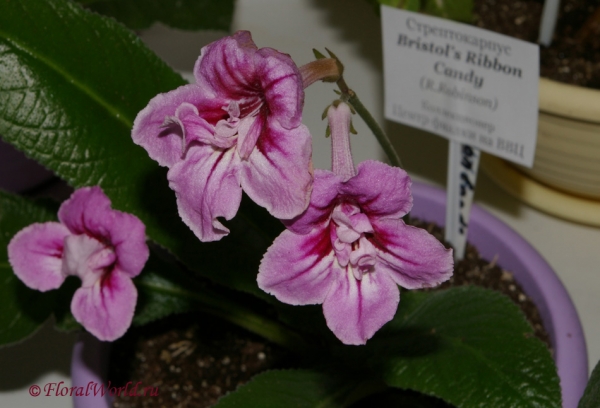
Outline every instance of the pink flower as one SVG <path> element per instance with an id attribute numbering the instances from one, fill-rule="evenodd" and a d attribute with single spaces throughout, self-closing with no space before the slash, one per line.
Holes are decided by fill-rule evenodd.
<path id="1" fill-rule="evenodd" d="M 287 229 L 274 242 L 265 255 L 259 269 L 258 286 L 283 302 L 294 305 L 323 304 L 323 310 L 328 326 L 344 344 L 364 344 L 387 322 L 393 318 L 399 303 L 399 285 L 408 289 L 431 287 L 450 278 L 453 268 L 452 252 L 424 230 L 406 225 L 401 218 L 411 210 L 410 180 L 405 171 L 372 160 L 359 164 L 356 172 L 352 163 L 348 134 L 350 111 L 346 104 L 341 103 L 336 107 L 331 107 L 328 114 L 331 128 L 333 151 L 333 172 L 316 170 L 311 202 L 305 213 L 287 223 Z"/>
<path id="2" fill-rule="evenodd" d="M 75 191 L 72 196 L 61 205 L 58 214 L 59 222 L 34 223 L 16 234 L 8 245 L 9 261 L 16 275 L 26 286 L 43 292 L 60 287 L 67 276 L 72 275 L 81 278 L 82 286 L 75 293 L 71 303 L 71 310 L 76 320 L 100 340 L 112 341 L 123 335 L 131 324 L 137 299 L 137 291 L 131 279 L 140 273 L 148 258 L 149 252 L 145 239 L 145 226 L 138 218 L 130 214 L 111 209 L 111 203 L 99 187 L 86 187 Z"/>
<path id="3" fill-rule="evenodd" d="M 309 131 L 301 122 L 304 92 L 300 72 L 289 56 L 269 48 L 256 49 L 249 32 L 241 31 L 204 47 L 194 69 L 194 73 L 197 83 L 183 86 L 173 91 L 155 96 L 135 120 L 132 135 L 134 142 L 142 146 L 160 165 L 169 167 L 168 180 L 176 194 L 179 213 L 183 220 L 202 241 L 217 241 L 230 231 L 218 221 L 218 216 L 230 220 L 237 213 L 243 190 L 258 204 L 264 207 L 274 216 L 281 219 L 291 219 L 307 208 L 312 187 L 311 145 Z"/>

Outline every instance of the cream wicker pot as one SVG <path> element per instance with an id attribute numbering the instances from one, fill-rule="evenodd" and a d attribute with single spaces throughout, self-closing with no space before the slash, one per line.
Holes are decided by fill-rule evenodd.
<path id="1" fill-rule="evenodd" d="M 533 169 L 520 169 L 535 179 L 564 191 L 600 200 L 600 91 L 561 83 L 541 77 L 539 91 L 539 107 L 538 138 Z"/>
<path id="2" fill-rule="evenodd" d="M 511 164 L 489 156 L 484 159 L 482 166 L 488 175 L 509 192 L 532 206 L 557 216 L 590 225 L 600 226 L 600 91 L 561 83 L 540 77 L 539 90 L 539 107 L 538 136 L 533 169 L 527 168 Z"/>

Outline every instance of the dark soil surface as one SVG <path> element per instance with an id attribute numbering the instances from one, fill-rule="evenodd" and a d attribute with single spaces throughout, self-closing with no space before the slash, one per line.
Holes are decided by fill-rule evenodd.
<path id="1" fill-rule="evenodd" d="M 115 408 L 143 407 L 148 408 L 210 407 L 223 395 L 235 389 L 256 374 L 267 369 L 294 366 L 294 362 L 286 352 L 254 335 L 232 325 L 204 315 L 185 315 L 153 323 L 142 328 L 131 329 L 123 338 L 116 341 L 112 350 L 110 380 L 114 385 L 125 385 L 127 381 L 141 382 L 141 386 L 158 387 L 158 396 L 136 397 L 123 396 L 117 398 L 114 404 Z M 511 298 L 523 311 L 534 329 L 536 336 L 549 345 L 549 338 L 543 327 L 539 313 L 527 295 L 514 280 L 512 273 L 504 270 L 494 260 L 488 261 L 480 258 L 476 249 L 468 244 L 464 260 L 456 264 L 453 278 L 435 291 L 449 286 L 476 285 L 501 291 Z M 449 407 L 443 401 L 410 393 L 393 391 L 374 396 L 359 403 L 355 407 L 404 406 L 417 398 L 426 407 Z M 413 219 L 410 223 L 426 229 L 439 239 L 443 239 L 443 231 L 433 224 L 425 223 Z"/>
<path id="2" fill-rule="evenodd" d="M 208 407 L 214 405 L 220 397 L 244 383 L 258 373 L 271 368 L 288 367 L 292 364 L 287 353 L 259 337 L 233 325 L 203 314 L 184 314 L 159 321 L 140 328 L 131 329 L 123 338 L 116 341 L 111 349 L 109 378 L 114 385 L 123 386 L 129 381 L 141 383 L 138 389 L 141 395 L 143 387 L 153 387 L 156 396 L 118 396 L 114 404 L 114 408 L 137 407 L 173 408 L 178 407 Z"/>
<path id="3" fill-rule="evenodd" d="M 540 53 L 541 64 L 540 69 L 541 76 L 565 83 L 600 89 L 600 25 L 585 25 L 586 21 L 600 6 L 600 0 L 561 0 L 559 16 L 552 44 L 548 47 L 541 46 Z M 474 14 L 476 26 L 531 42 L 537 42 L 543 4 L 542 0 L 475 0 Z M 586 29 L 580 31 L 584 25 Z"/>

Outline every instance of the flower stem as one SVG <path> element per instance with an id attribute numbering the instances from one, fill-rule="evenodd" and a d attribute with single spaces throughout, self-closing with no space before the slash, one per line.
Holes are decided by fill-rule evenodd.
<path id="1" fill-rule="evenodd" d="M 295 352 L 309 348 L 302 337 L 276 321 L 267 318 L 240 306 L 234 307 L 230 304 L 227 308 L 217 307 L 210 307 L 213 305 L 203 305 L 199 309 L 205 312 L 224 319 L 264 338 L 275 344 Z"/>
<path id="2" fill-rule="evenodd" d="M 380 145 L 383 149 L 389 160 L 392 165 L 402 168 L 402 163 L 391 142 L 381 127 L 362 103 L 354 91 L 348 87 L 343 77 L 340 77 L 337 84 L 342 94 L 341 99 L 351 105 L 373 133 Z"/>

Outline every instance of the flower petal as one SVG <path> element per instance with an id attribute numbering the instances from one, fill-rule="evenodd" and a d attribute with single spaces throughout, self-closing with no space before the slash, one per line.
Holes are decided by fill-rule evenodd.
<path id="1" fill-rule="evenodd" d="M 365 273 L 372 272 L 377 262 L 376 252 L 375 248 L 366 237 L 362 236 L 358 242 L 358 248 L 352 251 L 350 255 L 349 261 L 352 266 L 353 272 L 355 277 L 360 280 Z"/>
<path id="2" fill-rule="evenodd" d="M 411 180 L 404 170 L 376 161 L 363 161 L 357 167 L 357 175 L 349 180 L 340 187 L 340 193 L 349 196 L 356 200 L 362 211 L 368 215 L 370 219 L 377 218 L 399 218 L 409 212 L 412 207 L 412 196 L 410 192 Z"/>
<path id="3" fill-rule="evenodd" d="M 342 242 L 351 243 L 357 240 L 364 233 L 369 233 L 374 231 L 366 214 L 360 212 L 360 209 L 354 204 L 345 202 L 340 204 L 335 207 L 332 213 L 332 219 L 336 225 L 337 236 Z"/>
<path id="4" fill-rule="evenodd" d="M 223 97 L 239 101 L 244 100 L 246 109 L 253 110 L 260 99 L 264 98 L 269 109 L 269 114 L 276 118 L 284 128 L 289 129 L 300 126 L 304 95 L 302 79 L 299 70 L 289 55 L 282 53 L 270 48 L 257 49 L 248 31 L 238 31 L 231 36 L 223 38 L 204 47 L 194 69 L 194 73 L 197 83 L 201 84 Z M 243 115 L 249 114 L 247 110 Z"/>
<path id="5" fill-rule="evenodd" d="M 283 222 L 289 230 L 299 234 L 305 234 L 309 232 L 314 228 L 324 223 L 329 221 L 336 204 L 336 199 L 338 195 L 338 189 L 341 184 L 341 178 L 330 171 L 318 169 L 315 172 L 313 188 L 308 208 L 300 215 L 290 220 L 283 220 Z"/>
<path id="6" fill-rule="evenodd" d="M 81 188 L 75 191 L 70 198 L 61 205 L 58 215 L 61 222 L 67 226 L 72 233 L 79 235 L 88 235 L 100 241 L 109 243 L 114 249 L 117 258 L 116 265 L 132 278 L 140 273 L 149 256 L 149 251 L 146 243 L 145 226 L 137 217 L 131 214 L 112 209 L 110 200 L 98 186 Z"/>
<path id="7" fill-rule="evenodd" d="M 254 58 L 257 48 L 248 31 L 238 31 L 229 37 L 225 37 L 203 47 L 200 56 L 196 62 L 193 72 L 197 83 L 211 90 L 216 94 L 224 98 L 235 100 L 251 98 L 258 98 L 260 90 L 256 85 L 256 70 Z"/>
<path id="8" fill-rule="evenodd" d="M 185 160 L 175 164 L 168 173 L 169 186 L 175 191 L 179 213 L 182 219 L 201 241 L 206 242 L 219 240 L 230 231 L 218 221 L 216 217 L 223 217 L 228 220 L 234 217 L 240 205 L 242 193 L 239 178 L 239 172 L 240 162 L 234 148 L 227 150 L 215 149 L 208 145 L 191 147 Z"/>
<path id="9" fill-rule="evenodd" d="M 267 251 L 261 262 L 257 279 L 258 285 L 261 289 L 283 302 L 294 305 L 318 304 L 323 302 L 336 275 L 341 272 L 338 266 L 336 271 L 335 258 L 327 230 L 317 229 L 306 235 L 298 235 L 286 230 L 278 237 Z"/>
<path id="10" fill-rule="evenodd" d="M 226 118 L 226 113 L 222 108 L 228 105 L 228 100 L 216 97 L 210 89 L 197 84 L 191 84 L 182 86 L 172 91 L 154 96 L 143 110 L 139 112 L 134 121 L 132 132 L 133 141 L 144 148 L 152 159 L 156 160 L 161 166 L 170 167 L 182 158 L 183 133 L 180 126 L 164 126 L 166 119 L 174 117 L 178 108 L 184 103 L 189 103 L 196 107 L 203 119 L 214 125 L 221 119 Z M 195 140 L 194 135 L 188 135 L 188 140 Z"/>
<path id="11" fill-rule="evenodd" d="M 261 48 L 256 54 L 256 64 L 257 74 L 261 84 L 269 110 L 269 114 L 273 117 L 277 119 L 282 126 L 287 129 L 291 129 L 300 125 L 304 100 L 304 94 L 302 78 L 299 70 L 289 55 L 277 51 L 271 48 Z"/>
<path id="12" fill-rule="evenodd" d="M 384 324 L 392 319 L 397 309 L 400 297 L 398 287 L 388 274 L 377 269 L 372 272 L 364 274 L 361 280 L 356 280 L 349 268 L 337 277 L 323 305 L 323 309 L 327 324 L 332 331 L 344 344 L 357 345 L 365 344 Z"/>
<path id="13" fill-rule="evenodd" d="M 116 268 L 103 278 L 98 280 L 92 286 L 79 288 L 75 293 L 71 305 L 71 310 L 76 320 L 81 324 L 91 333 L 99 339 L 105 341 L 112 341 L 122 336 L 130 326 L 133 318 L 137 297 L 137 291 L 131 279 Z"/>
<path id="14" fill-rule="evenodd" d="M 8 258 L 15 274 L 24 284 L 30 288 L 42 291 L 46 291 L 60 287 L 65 278 L 62 272 L 62 258 L 64 247 L 64 239 L 71 234 L 66 227 L 56 222 L 32 224 L 20 231 L 13 237 L 8 246 Z"/>
<path id="15" fill-rule="evenodd" d="M 415 289 L 435 286 L 449 279 L 453 271 L 453 263 L 452 250 L 446 248 L 433 236 L 423 229 L 405 225 L 402 220 L 386 220 L 377 220 L 373 224 L 375 232 L 371 241 L 378 250 L 379 261 L 376 267 L 380 269 L 385 269 L 397 284 L 408 289 Z"/>
<path id="16" fill-rule="evenodd" d="M 148 246 L 146 242 L 146 227 L 142 221 L 134 215 L 112 209 L 108 198 L 98 186 L 81 188 L 75 191 L 59 208 L 58 217 L 75 235 L 88 235 L 102 242 L 108 242 L 114 249 L 117 259 L 117 266 L 131 277 L 138 275 L 141 271 L 149 257 Z"/>
<path id="17" fill-rule="evenodd" d="M 71 235 L 65 238 L 63 260 L 63 274 L 66 276 L 70 275 L 77 276 L 82 280 L 82 286 L 86 287 L 91 286 L 104 275 L 106 267 L 111 269 L 116 257 L 113 250 L 102 243 L 98 240 L 84 234 L 79 235 Z"/>
<path id="18" fill-rule="evenodd" d="M 237 144 L 238 154 L 242 160 L 246 160 L 250 155 L 256 146 L 257 141 L 262 132 L 265 121 L 263 115 L 259 115 L 256 117 L 252 117 L 244 118 L 240 123 Z"/>
<path id="19" fill-rule="evenodd" d="M 75 235 L 86 234 L 98 237 L 107 237 L 109 233 L 108 227 L 111 223 L 111 203 L 109 199 L 98 186 L 80 188 L 75 191 L 70 198 L 62 203 L 58 212 L 58 219 Z"/>
<path id="20" fill-rule="evenodd" d="M 168 117 L 165 122 L 162 128 L 175 125 L 180 127 L 182 136 L 182 146 L 180 158 L 184 157 L 190 145 L 194 143 L 198 143 L 211 144 L 220 148 L 228 148 L 235 144 L 236 138 L 231 135 L 227 135 L 230 137 L 223 137 L 217 134 L 215 127 L 211 125 L 203 118 L 199 116 L 198 109 L 193 105 L 187 102 L 180 105 L 177 109 L 174 117 Z"/>
<path id="21" fill-rule="evenodd" d="M 138 275 L 142 270 L 149 257 L 149 249 L 146 240 L 146 236 L 145 225 L 138 218 L 131 214 L 119 211 L 113 210 L 113 224 L 110 230 L 110 241 L 117 257 L 116 267 L 128 276 L 132 278 Z"/>
<path id="22" fill-rule="evenodd" d="M 267 124 L 258 140 L 255 148 L 247 160 L 242 162 L 241 183 L 243 189 L 254 202 L 268 210 L 270 214 L 279 219 L 290 219 L 302 213 L 308 207 L 312 186 L 313 174 L 311 156 L 312 152 L 310 132 L 303 124 L 292 130 L 283 129 L 276 120 L 268 117 Z"/>

